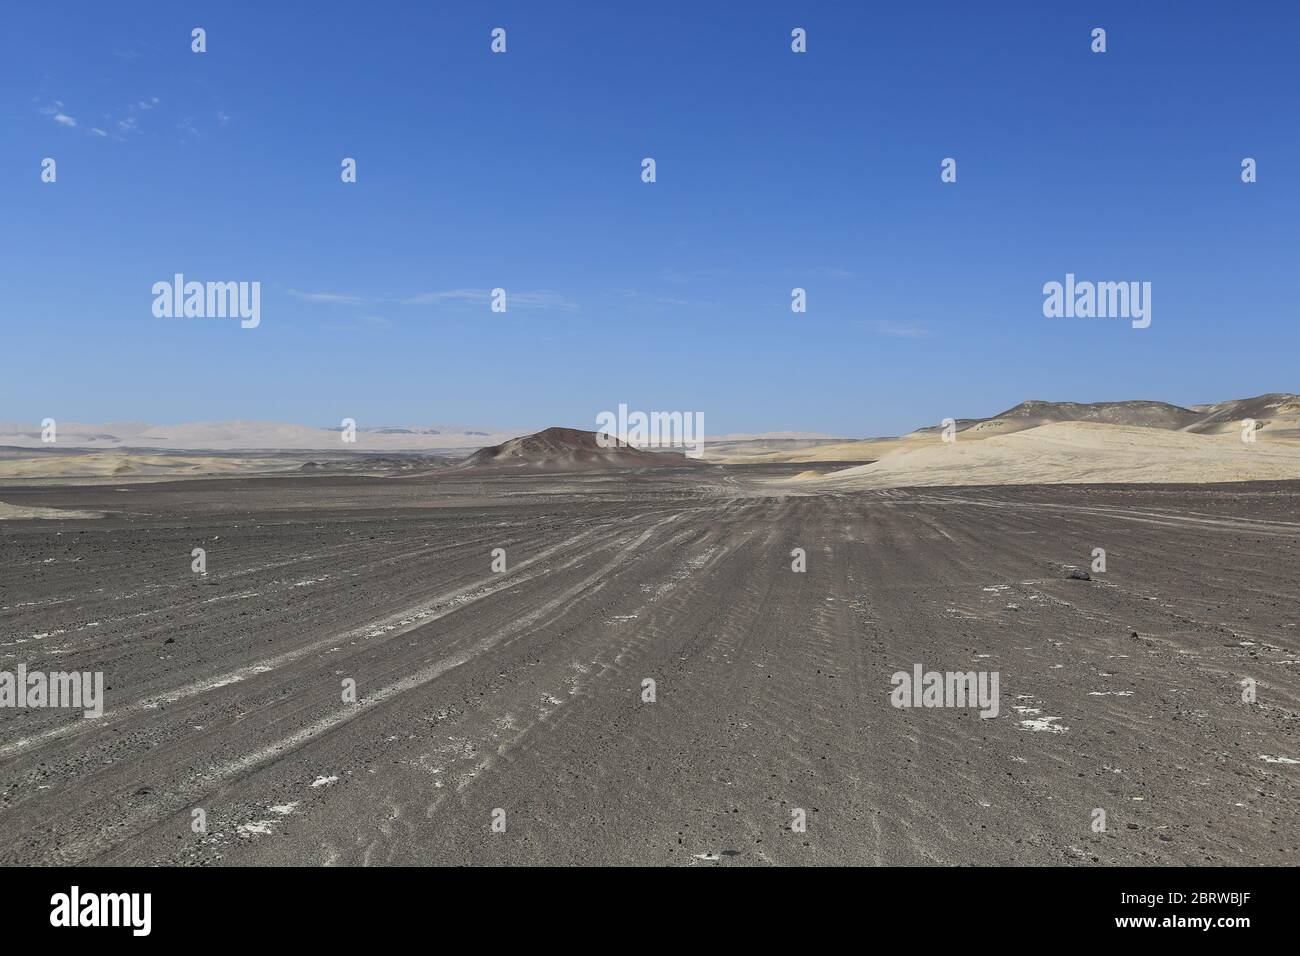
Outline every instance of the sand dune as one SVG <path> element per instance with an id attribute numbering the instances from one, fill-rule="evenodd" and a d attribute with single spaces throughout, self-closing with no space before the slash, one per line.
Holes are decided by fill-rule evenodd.
<path id="1" fill-rule="evenodd" d="M 913 441 L 911 437 L 897 438 L 885 438 L 841 441 L 794 448 L 771 448 L 757 447 L 748 449 L 735 445 L 718 448 L 711 444 L 706 445 L 705 458 L 711 462 L 737 464 L 829 462 L 862 462 L 874 460 Z"/>
<path id="2" fill-rule="evenodd" d="M 322 451 L 423 451 L 452 449 L 469 450 L 515 437 L 520 431 L 485 430 L 460 426 L 369 426 L 360 422 L 356 432 L 356 441 L 343 445 L 340 430 L 269 421 L 230 421 L 198 422 L 174 425 L 154 425 L 138 422 L 91 424 L 59 421 L 57 433 L 57 447 L 93 450 L 125 449 L 171 451 L 317 450 Z M 0 421 L 0 446 L 47 450 L 52 446 L 43 443 L 40 426 Z"/>
<path id="3" fill-rule="evenodd" d="M 78 478 L 101 477 L 110 478 L 152 476 L 185 477 L 282 472 L 298 469 L 302 463 L 297 459 L 251 458 L 224 456 L 143 455 L 124 452 L 105 452 L 85 454 L 53 455 L 0 460 L 0 479 L 29 478 Z"/>
<path id="4" fill-rule="evenodd" d="M 1139 400 L 1087 403 L 1028 400 L 988 418 L 955 418 L 956 430 L 964 442 L 979 441 L 1061 423 L 1093 424 L 1240 437 L 1244 420 L 1254 420 L 1260 440 L 1300 439 L 1300 396 L 1289 393 L 1270 393 L 1251 398 L 1184 407 L 1160 401 Z M 706 457 L 713 462 L 732 464 L 757 464 L 829 462 L 867 462 L 882 459 L 900 452 L 928 448 L 940 438 L 942 424 L 921 427 L 900 437 L 812 443 L 724 443 L 708 447 Z"/>
<path id="5" fill-rule="evenodd" d="M 943 443 L 936 434 L 923 444 L 914 442 L 870 464 L 834 472 L 821 479 L 801 482 L 836 490 L 918 486 L 989 485 L 1045 483 L 1192 483 L 1300 479 L 1300 442 L 1261 439 L 1253 444 L 1242 442 L 1236 434 L 1208 435 L 1163 429 L 1077 422 L 1057 422 L 972 442 L 960 434 L 953 443 Z"/>
<path id="6" fill-rule="evenodd" d="M 105 517 L 105 512 L 64 509 L 34 506 L 16 506 L 0 501 L 0 520 L 41 519 L 93 519 Z"/>

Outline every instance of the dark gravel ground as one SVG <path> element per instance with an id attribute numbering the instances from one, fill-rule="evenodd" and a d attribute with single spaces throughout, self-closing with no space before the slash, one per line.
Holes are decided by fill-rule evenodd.
<path id="1" fill-rule="evenodd" d="M 676 864 L 1300 864 L 1300 484 L 1182 488 L 1097 486 L 904 490 L 814 497 L 768 483 L 788 469 L 730 467 L 703 472 L 464 480 L 286 478 L 0 488 L 5 503 L 109 512 L 102 520 L 0 521 L 0 669 L 103 671 L 107 686 L 104 717 L 91 721 L 64 710 L 0 708 L 0 864 L 220 864 L 621 863 Z M 974 709 L 891 707 L 892 673 L 923 669 L 998 673 L 999 716 L 982 720 Z M 207 578 L 192 573 L 192 549 L 206 549 Z M 1107 571 L 1092 572 L 1092 549 L 1106 549 Z M 805 550 L 807 572 L 792 572 L 792 549 Z M 492 571 L 494 548 L 505 549 L 507 571 Z M 1242 702 L 1245 679 L 1255 681 L 1255 703 Z M 346 681 L 355 681 L 357 704 L 343 702 Z M 655 681 L 655 702 L 642 701 L 645 679 Z"/>

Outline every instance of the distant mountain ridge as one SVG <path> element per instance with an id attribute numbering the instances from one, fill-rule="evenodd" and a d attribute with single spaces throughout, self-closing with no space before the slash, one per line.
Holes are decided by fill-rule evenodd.
<path id="1" fill-rule="evenodd" d="M 1060 422 L 1083 422 L 1212 434 L 1240 427 L 1240 423 L 1248 419 L 1254 420 L 1260 430 L 1300 434 L 1300 396 L 1292 393 L 1269 393 L 1256 397 L 1188 407 L 1157 401 L 1143 400 L 1085 403 L 1027 400 L 988 418 L 961 419 L 956 422 L 958 431 L 972 430 L 1005 434 Z M 927 426 L 916 431 L 922 433 L 938 431 L 941 426 Z"/>

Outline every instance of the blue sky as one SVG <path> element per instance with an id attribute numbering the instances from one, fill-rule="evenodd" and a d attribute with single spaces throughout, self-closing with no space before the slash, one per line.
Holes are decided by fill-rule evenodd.
<path id="1" fill-rule="evenodd" d="M 533 3 L 510 4 L 75 3 L 10 7 L 0 45 L 0 285 L 4 298 L 0 419 L 162 422 L 241 418 L 328 425 L 350 415 L 363 425 L 441 423 L 528 428 L 559 424 L 591 428 L 606 408 L 703 411 L 709 433 L 796 429 L 852 435 L 890 434 L 951 417 L 988 415 L 1024 399 L 1209 401 L 1296 388 L 1300 61 L 1293 50 L 1300 12 L 1293 4 L 1105 3 Z M 1084 279 L 1152 282 L 1152 327 L 1138 331 L 1122 320 L 1044 318 L 1042 285 L 1070 272 Z M 179 271 L 189 279 L 261 281 L 262 323 L 153 317 L 151 285 Z M 483 293 L 505 287 L 510 311 L 492 314 Z M 790 52 L 790 29 L 808 29 L 808 53 Z M 489 32 L 505 27 L 509 52 L 492 55 Z M 358 183 L 340 182 L 342 157 L 358 160 Z M 190 52 L 192 27 L 207 29 L 208 53 Z M 794 286 L 808 289 L 808 313 L 790 312 Z M 957 159 L 958 182 L 940 183 L 940 160 Z M 1240 182 L 1244 156 L 1258 160 L 1258 183 Z M 1089 51 L 1094 26 L 1107 29 L 1107 53 Z M 40 182 L 40 161 L 56 158 L 58 182 Z M 655 157 L 658 182 L 642 183 L 640 161 Z"/>

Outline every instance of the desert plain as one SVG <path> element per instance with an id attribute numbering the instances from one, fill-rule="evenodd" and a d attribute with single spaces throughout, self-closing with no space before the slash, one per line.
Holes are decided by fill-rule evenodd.
<path id="1" fill-rule="evenodd" d="M 953 442 L 934 429 L 878 440 L 781 439 L 720 442 L 702 462 L 667 458 L 660 464 L 592 453 L 581 432 L 506 439 L 487 455 L 434 447 L 330 457 L 308 449 L 85 449 L 53 456 L 10 445 L 0 470 L 0 667 L 103 673 L 104 714 L 92 720 L 66 710 L 0 708 L 0 864 L 634 864 L 700 866 L 781 864 L 1296 865 L 1300 856 L 1300 457 L 1285 398 L 1265 396 L 1272 415 L 1253 443 L 1239 438 L 1248 407 L 1139 414 L 1046 411 L 958 422 Z M 890 677 L 914 669 L 998 674 L 997 716 L 966 707 L 894 707 Z M 107 475 L 87 456 L 116 455 Z"/>

